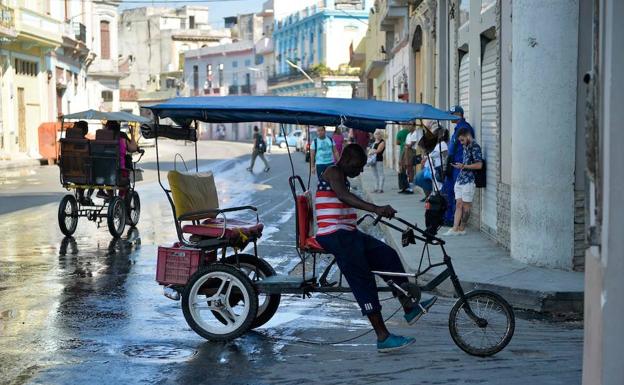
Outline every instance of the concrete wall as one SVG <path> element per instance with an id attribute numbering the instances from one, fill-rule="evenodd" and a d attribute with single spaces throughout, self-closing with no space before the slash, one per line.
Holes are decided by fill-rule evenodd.
<path id="1" fill-rule="evenodd" d="M 578 34 L 578 1 L 562 0 L 545 2 L 536 0 L 513 2 L 513 64 L 512 139 L 512 155 L 511 212 L 511 254 L 513 258 L 526 262 L 546 266 L 567 269 L 572 267 L 574 223 L 574 200 L 573 189 L 575 165 L 575 141 L 574 128 L 576 124 L 576 85 Z M 552 114 L 556 111 L 558 117 L 554 120 Z"/>

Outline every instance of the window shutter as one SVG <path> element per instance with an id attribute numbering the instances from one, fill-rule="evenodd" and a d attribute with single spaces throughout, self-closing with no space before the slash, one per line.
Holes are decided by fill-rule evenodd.
<path id="1" fill-rule="evenodd" d="M 101 48 L 101 59 L 110 59 L 110 38 L 109 21 L 100 21 L 100 26 Z"/>

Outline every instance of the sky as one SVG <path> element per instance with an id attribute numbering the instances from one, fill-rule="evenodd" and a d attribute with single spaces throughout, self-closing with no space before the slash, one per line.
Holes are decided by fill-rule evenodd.
<path id="1" fill-rule="evenodd" d="M 241 13 L 250 13 L 262 11 L 262 3 L 266 0 L 224 0 L 192 1 L 160 1 L 138 0 L 122 0 L 120 10 L 146 6 L 160 6 L 179 7 L 185 5 L 200 5 L 209 7 L 210 23 L 216 27 L 223 27 L 223 18 L 227 16 L 235 16 Z"/>

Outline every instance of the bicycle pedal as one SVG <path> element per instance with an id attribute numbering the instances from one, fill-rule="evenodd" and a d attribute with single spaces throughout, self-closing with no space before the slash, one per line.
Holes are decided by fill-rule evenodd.
<path id="1" fill-rule="evenodd" d="M 418 306 L 421 310 L 424 313 L 422 314 L 426 314 L 428 313 L 427 309 L 425 309 L 419 302 Z"/>

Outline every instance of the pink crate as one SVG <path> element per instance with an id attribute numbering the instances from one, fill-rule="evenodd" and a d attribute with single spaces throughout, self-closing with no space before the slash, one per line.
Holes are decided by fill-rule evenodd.
<path id="1" fill-rule="evenodd" d="M 185 285 L 193 274 L 197 271 L 203 254 L 202 250 L 193 248 L 181 247 L 176 244 L 172 247 L 167 247 L 159 246 L 158 251 L 156 277 L 156 281 L 162 285 Z"/>

